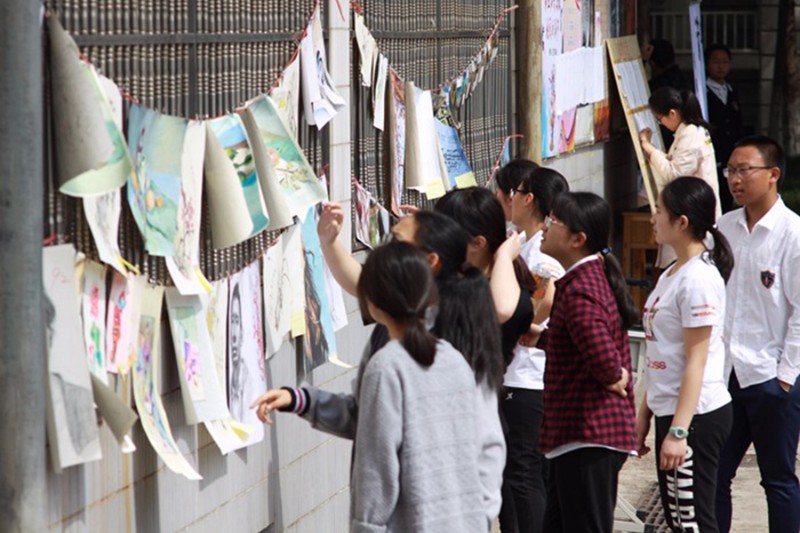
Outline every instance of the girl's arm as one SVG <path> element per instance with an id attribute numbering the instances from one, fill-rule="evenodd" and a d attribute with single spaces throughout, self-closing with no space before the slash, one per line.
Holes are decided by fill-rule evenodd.
<path id="1" fill-rule="evenodd" d="M 608 322 L 608 311 L 595 299 L 586 293 L 577 292 L 570 294 L 571 300 L 568 312 L 570 319 L 569 333 L 578 350 L 578 354 L 595 379 L 603 386 L 609 389 L 621 383 L 623 392 L 627 389 L 628 381 L 626 377 L 627 372 L 622 365 L 622 355 L 617 348 L 615 339 L 611 335 Z"/>
<path id="2" fill-rule="evenodd" d="M 514 271 L 513 262 L 519 254 L 521 245 L 518 233 L 514 232 L 497 250 L 491 272 L 490 286 L 499 324 L 503 324 L 512 317 L 519 301 L 521 290 Z"/>
<path id="3" fill-rule="evenodd" d="M 340 204 L 332 203 L 324 203 L 322 212 L 319 218 L 317 229 L 320 238 L 321 248 L 326 262 L 334 278 L 344 291 L 356 297 L 358 280 L 361 272 L 361 266 L 344 247 L 338 239 L 344 220 L 344 213 Z"/>
<path id="4" fill-rule="evenodd" d="M 698 403 L 702 387 L 704 373 L 708 352 L 712 326 L 683 328 L 686 363 L 681 383 L 676 411 L 673 416 L 671 426 L 689 429 Z M 687 444 L 687 439 L 678 439 L 668 433 L 661 447 L 659 466 L 662 470 L 668 470 L 676 468 L 684 463 Z"/>
<path id="5" fill-rule="evenodd" d="M 637 454 L 641 457 L 649 453 L 650 449 L 645 443 L 646 438 L 650 430 L 651 422 L 653 414 L 647 403 L 647 396 L 646 391 L 643 393 L 643 397 L 637 416 L 636 424 L 637 444 Z"/>
<path id="6" fill-rule="evenodd" d="M 678 177 L 689 175 L 695 175 L 700 163 L 700 146 L 694 146 L 696 135 L 691 135 L 687 133 L 675 138 L 669 156 L 648 142 L 642 142 L 642 146 L 651 164 L 656 171 L 654 177 L 659 190 Z"/>

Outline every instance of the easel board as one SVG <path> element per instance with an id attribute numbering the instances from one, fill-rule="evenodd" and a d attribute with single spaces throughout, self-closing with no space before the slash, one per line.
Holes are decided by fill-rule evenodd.
<path id="1" fill-rule="evenodd" d="M 659 126 L 649 105 L 650 92 L 638 42 L 635 35 L 606 39 L 605 42 L 627 123 L 643 179 L 651 211 L 655 213 L 656 199 L 658 192 L 652 169 L 643 152 L 639 138 L 639 132 L 647 126 L 653 133 L 652 144 L 660 150 L 664 151 L 664 145 Z"/>

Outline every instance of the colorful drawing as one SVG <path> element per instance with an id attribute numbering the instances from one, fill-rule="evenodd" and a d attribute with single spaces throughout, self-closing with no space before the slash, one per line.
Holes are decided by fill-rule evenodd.
<path id="1" fill-rule="evenodd" d="M 543 77 L 542 94 L 542 156 L 546 158 L 558 155 L 561 124 L 561 120 L 557 113 L 556 96 L 556 78 L 557 56 L 563 52 L 563 32 L 562 17 L 564 6 L 564 0 L 548 0 L 541 3 L 542 15 L 542 73 Z"/>
<path id="2" fill-rule="evenodd" d="M 306 328 L 305 321 L 305 310 L 306 302 L 304 272 L 304 257 L 302 237 L 302 232 L 299 226 L 294 225 L 282 237 L 284 244 L 284 259 L 287 263 L 288 281 L 288 291 L 291 314 L 290 323 L 290 334 L 293 339 L 304 334 Z"/>
<path id="3" fill-rule="evenodd" d="M 402 203 L 402 199 L 405 188 L 406 115 L 404 87 L 394 72 L 390 72 L 387 90 L 391 91 L 389 101 L 389 135 L 391 199 L 391 209 L 397 216 L 401 215 L 399 207 Z"/>
<path id="4" fill-rule="evenodd" d="M 365 245 L 372 248 L 372 243 L 370 237 L 370 217 L 371 195 L 354 179 L 355 190 L 356 194 L 356 203 L 355 207 L 356 211 L 356 238 Z"/>
<path id="5" fill-rule="evenodd" d="M 331 318 L 331 310 L 325 285 L 323 257 L 316 228 L 317 224 L 316 208 L 311 208 L 302 225 L 302 234 L 304 255 L 305 317 L 306 327 L 303 340 L 304 368 L 307 376 L 316 367 L 328 361 L 336 356 L 336 339 Z"/>
<path id="6" fill-rule="evenodd" d="M 171 470 L 190 479 L 202 479 L 182 454 L 172 435 L 169 422 L 159 393 L 160 343 L 160 324 L 164 286 L 146 286 L 143 295 L 142 312 L 140 317 L 137 344 L 138 352 L 133 375 L 134 400 L 145 432 L 153 448 Z"/>
<path id="7" fill-rule="evenodd" d="M 188 425 L 213 420 L 231 418 L 217 371 L 207 319 L 207 311 L 198 295 L 183 296 L 174 288 L 168 288 L 166 292 L 167 304 L 184 405 Z"/>
<path id="8" fill-rule="evenodd" d="M 182 174 L 180 196 L 178 207 L 178 218 L 174 257 L 166 257 L 166 264 L 175 285 L 182 294 L 199 294 L 207 290 L 208 283 L 203 274 L 199 264 L 202 199 L 203 167 L 206 135 L 204 123 L 197 121 L 190 121 L 187 125 L 182 155 Z"/>
<path id="9" fill-rule="evenodd" d="M 143 236 L 147 253 L 158 256 L 174 256 L 178 219 L 178 208 L 181 188 L 183 147 L 188 120 L 166 115 L 134 103 L 129 112 L 128 140 L 134 168 L 128 180 L 128 202 L 135 220 Z"/>
<path id="10" fill-rule="evenodd" d="M 247 445 L 259 442 L 263 439 L 263 428 L 254 411 L 248 407 L 258 396 L 266 392 L 266 364 L 264 353 L 261 307 L 262 301 L 259 263 L 255 262 L 230 278 L 228 326 L 228 391 L 230 411 L 234 420 L 256 427 L 247 440 Z"/>
<path id="11" fill-rule="evenodd" d="M 83 321 L 83 328 L 86 350 L 90 372 L 99 378 L 103 383 L 107 383 L 106 368 L 106 351 L 105 340 L 106 318 L 106 273 L 105 268 L 102 264 L 86 260 L 83 270 L 84 274 L 82 286 L 82 296 L 81 313 Z"/>
<path id="12" fill-rule="evenodd" d="M 48 371 L 46 407 L 48 442 L 55 472 L 61 472 L 63 468 L 102 458 L 99 434 L 95 413 L 92 389 L 80 324 L 75 265 L 75 250 L 71 244 L 44 248 L 43 253 L 44 316 L 48 365 Z"/>
<path id="13" fill-rule="evenodd" d="M 382 206 L 376 199 L 370 197 L 369 220 L 369 239 L 371 247 L 374 248 L 381 244 L 390 232 L 390 212 Z"/>
<path id="14" fill-rule="evenodd" d="M 131 169 L 131 161 L 126 148 L 125 140 L 98 82 L 93 67 L 81 60 L 78 47 L 59 22 L 56 14 L 52 11 L 47 18 L 49 34 L 51 68 L 49 72 L 53 90 L 51 100 L 53 116 L 57 176 L 60 193 L 81 197 L 107 193 L 120 188 L 125 182 Z"/>
<path id="15" fill-rule="evenodd" d="M 141 299 L 146 279 L 142 276 L 137 276 L 130 274 L 125 276 L 114 272 L 108 303 L 106 326 L 106 370 L 113 373 L 126 374 L 135 360 L 136 346 L 136 335 L 141 309 Z"/>
<path id="16" fill-rule="evenodd" d="M 257 174 L 253 154 L 243 125 L 237 114 L 231 114 L 209 121 L 210 126 L 226 153 L 238 176 L 246 201 L 248 210 L 253 226 L 251 237 L 267 228 L 269 220 Z"/>
<path id="17" fill-rule="evenodd" d="M 266 96 L 249 106 L 248 111 L 252 115 L 269 158 L 271 166 L 275 172 L 278 184 L 292 215 L 299 216 L 305 213 L 309 207 L 327 198 L 327 194 L 294 137 L 288 132 L 271 98 Z"/>
<path id="18" fill-rule="evenodd" d="M 223 396 L 227 396 L 226 350 L 227 342 L 228 300 L 228 279 L 223 279 L 211 283 L 212 289 L 209 293 L 200 296 L 205 310 L 207 329 L 209 333 L 215 365 L 216 373 L 222 389 Z"/>

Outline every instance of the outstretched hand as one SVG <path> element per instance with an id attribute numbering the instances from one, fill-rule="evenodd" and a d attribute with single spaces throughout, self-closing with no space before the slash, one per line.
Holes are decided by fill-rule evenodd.
<path id="1" fill-rule="evenodd" d="M 291 395 L 286 389 L 275 389 L 267 392 L 256 399 L 250 406 L 251 409 L 255 409 L 257 416 L 262 423 L 273 424 L 268 414 L 275 410 L 289 406 L 292 400 Z"/>
<path id="2" fill-rule="evenodd" d="M 324 202 L 322 211 L 318 219 L 317 230 L 321 244 L 329 245 L 334 243 L 342 229 L 344 220 L 344 212 L 340 204 L 328 202 Z"/>

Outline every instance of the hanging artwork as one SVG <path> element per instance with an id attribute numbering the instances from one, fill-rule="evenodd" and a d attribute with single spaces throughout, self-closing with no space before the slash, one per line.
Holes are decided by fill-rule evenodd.
<path id="1" fill-rule="evenodd" d="M 316 208 L 312 206 L 301 226 L 304 256 L 305 316 L 306 326 L 303 341 L 304 369 L 307 376 L 315 368 L 336 356 L 336 339 L 331 318 L 331 308 L 329 303 L 325 286 L 323 259 L 319 238 L 316 228 L 317 224 Z"/>
<path id="2" fill-rule="evenodd" d="M 76 289 L 78 285 L 75 273 L 75 249 L 71 244 L 43 248 L 43 300 L 47 355 L 47 388 L 46 407 L 48 442 L 54 469 L 58 474 L 66 467 L 100 459 L 102 455 L 89 372 L 79 315 L 79 301 Z"/>
<path id="3" fill-rule="evenodd" d="M 446 170 L 449 183 L 449 188 L 463 188 L 477 185 L 477 181 L 468 161 L 459 137 L 458 132 L 455 128 L 451 127 L 439 120 L 433 120 L 436 130 L 444 164 Z"/>
<path id="4" fill-rule="evenodd" d="M 389 66 L 388 59 L 379 53 L 377 64 L 377 72 L 373 94 L 373 126 L 377 129 L 382 131 L 384 130 L 386 110 L 386 96 L 387 82 L 389 71 Z"/>
<path id="5" fill-rule="evenodd" d="M 238 114 L 231 114 L 211 120 L 208 123 L 219 141 L 237 174 L 240 186 L 245 198 L 249 215 L 252 222 L 252 230 L 249 236 L 253 236 L 267 228 L 269 218 L 256 170 L 255 159 L 244 127 Z"/>
<path id="6" fill-rule="evenodd" d="M 118 231 L 121 212 L 121 192 L 119 188 L 106 193 L 82 197 L 84 212 L 97 248 L 100 260 L 107 264 L 124 275 L 126 270 L 121 259 L 121 254 L 118 242 Z M 97 80 L 108 105 L 113 119 L 118 129 L 122 127 L 122 95 L 116 84 L 110 79 L 98 74 Z M 127 150 L 125 152 L 127 158 Z"/>
<path id="7" fill-rule="evenodd" d="M 268 357 L 274 354 L 280 347 L 285 336 L 290 332 L 291 322 L 292 300 L 289 267 L 289 261 L 284 252 L 287 242 L 282 234 L 275 243 L 266 251 L 263 260 L 264 321 L 266 336 L 266 353 Z"/>
<path id="8" fill-rule="evenodd" d="M 107 302 L 106 291 L 106 271 L 103 265 L 86 259 L 83 268 L 81 311 L 85 348 L 90 372 L 99 378 L 104 384 L 107 380 L 105 363 L 106 361 L 105 351 L 106 307 Z"/>
<path id="9" fill-rule="evenodd" d="M 288 275 L 287 279 L 290 308 L 291 312 L 290 325 L 290 336 L 294 338 L 304 334 L 306 328 L 305 321 L 305 307 L 306 301 L 304 275 L 304 263 L 302 233 L 299 226 L 294 224 L 282 237 L 284 244 L 284 260 L 287 264 Z"/>
<path id="10" fill-rule="evenodd" d="M 338 93 L 327 69 L 326 54 L 319 9 L 315 9 L 305 35 L 300 45 L 304 106 L 304 114 L 307 121 L 310 125 L 316 125 L 319 131 L 340 111 L 345 107 L 345 101 Z"/>
<path id="11" fill-rule="evenodd" d="M 276 110 L 283 121 L 286 128 L 293 138 L 297 139 L 299 119 L 300 73 L 300 60 L 298 55 L 283 71 L 281 76 L 280 83 L 271 89 L 269 93 L 275 104 Z M 272 217 L 271 210 L 269 215 Z"/>
<path id="12" fill-rule="evenodd" d="M 261 140 L 268 156 L 268 162 L 274 170 L 279 188 L 292 216 L 301 216 L 313 205 L 327 198 L 326 192 L 319 182 L 302 149 L 294 138 L 286 129 L 277 111 L 274 103 L 269 96 L 264 96 L 248 106 L 246 113 L 250 115 L 254 126 L 250 131 L 254 143 Z"/>
<path id="13" fill-rule="evenodd" d="M 263 440 L 263 427 L 253 410 L 248 407 L 257 397 L 266 392 L 266 364 L 264 355 L 262 310 L 262 294 L 260 286 L 260 264 L 256 262 L 230 277 L 229 284 L 228 343 L 228 396 L 231 415 L 235 420 L 254 427 L 253 432 L 248 436 L 247 446 Z"/>
<path id="14" fill-rule="evenodd" d="M 223 147 L 208 123 L 206 123 L 206 137 L 204 161 L 205 189 L 208 200 L 211 230 L 212 244 L 215 249 L 220 249 L 236 245 L 248 239 L 254 230 L 254 224 L 249 214 L 247 198 L 236 170 L 230 162 Z"/>
<path id="15" fill-rule="evenodd" d="M 134 398 L 144 431 L 153 448 L 169 469 L 191 480 L 201 479 L 201 477 L 185 458 L 174 439 L 159 391 L 160 355 L 160 328 L 164 287 L 160 286 L 147 286 L 144 291 L 138 335 L 138 352 L 133 377 Z"/>
<path id="16" fill-rule="evenodd" d="M 190 121 L 187 126 L 182 153 L 182 174 L 178 212 L 178 217 L 174 256 L 165 258 L 167 268 L 175 285 L 181 294 L 199 294 L 207 291 L 209 286 L 200 267 L 200 238 L 202 203 L 203 161 L 205 150 L 206 132 L 204 123 L 197 121 Z"/>
<path id="17" fill-rule="evenodd" d="M 360 61 L 360 66 L 359 71 L 360 75 L 361 85 L 367 87 L 371 86 L 376 64 L 376 58 L 378 53 L 377 42 L 365 25 L 363 15 L 356 13 L 354 25 L 356 38 L 359 51 Z"/>
<path id="18" fill-rule="evenodd" d="M 405 153 L 405 179 L 406 187 L 425 193 L 428 199 L 434 199 L 443 196 L 445 192 L 440 165 L 440 160 L 437 150 L 438 143 L 430 91 L 424 91 L 415 87 L 413 82 L 406 82 L 405 87 L 406 132 Z"/>
<path id="19" fill-rule="evenodd" d="M 141 300 L 146 280 L 146 276 L 137 276 L 131 273 L 124 276 L 115 272 L 112 279 L 108 302 L 105 333 L 106 337 L 106 371 L 125 375 L 131 367 L 135 359 L 138 326 L 141 310 Z"/>
<path id="20" fill-rule="evenodd" d="M 199 296 L 190 296 L 182 295 L 174 288 L 167 288 L 166 292 L 167 306 L 178 369 L 187 424 L 195 424 L 212 420 L 230 418 L 223 389 L 220 384 L 209 331 L 206 311 Z"/>
<path id="21" fill-rule="evenodd" d="M 73 196 L 83 196 L 103 194 L 119 188 L 124 184 L 131 170 L 131 161 L 127 151 L 124 138 L 90 65 L 81 61 L 78 47 L 61 25 L 56 14 L 52 12 L 48 14 L 51 71 L 52 105 L 57 175 L 60 192 Z"/>
<path id="22" fill-rule="evenodd" d="M 562 19 L 564 0 L 547 0 L 541 3 L 542 15 L 542 73 L 543 77 L 542 90 L 542 157 L 546 158 L 558 155 L 561 136 L 561 120 L 557 113 L 556 94 L 556 80 L 557 56 L 561 54 L 563 49 L 563 32 Z"/>
<path id="23" fill-rule="evenodd" d="M 387 89 L 389 93 L 389 143 L 391 211 L 398 216 L 402 215 L 399 207 L 402 203 L 403 192 L 405 191 L 406 112 L 404 89 L 401 82 L 394 72 L 390 72 Z"/>
<path id="24" fill-rule="evenodd" d="M 369 232 L 370 214 L 370 203 L 371 195 L 362 187 L 358 181 L 354 178 L 355 198 L 355 211 L 356 239 L 366 246 L 372 248 L 372 244 L 370 240 Z"/>
<path id="25" fill-rule="evenodd" d="M 172 256 L 174 252 L 178 221 L 178 209 L 181 187 L 183 146 L 188 121 L 182 118 L 165 115 L 134 103 L 130 109 L 128 125 L 128 141 L 134 168 L 128 180 L 128 202 L 135 220 L 143 237 L 147 253 L 157 256 Z"/>
<path id="26" fill-rule="evenodd" d="M 91 374 L 91 380 L 93 395 L 98 410 L 120 446 L 123 447 L 130 441 L 129 433 L 138 418 L 135 412 L 129 406 L 126 400 L 117 395 L 111 388 L 95 376 Z"/>

